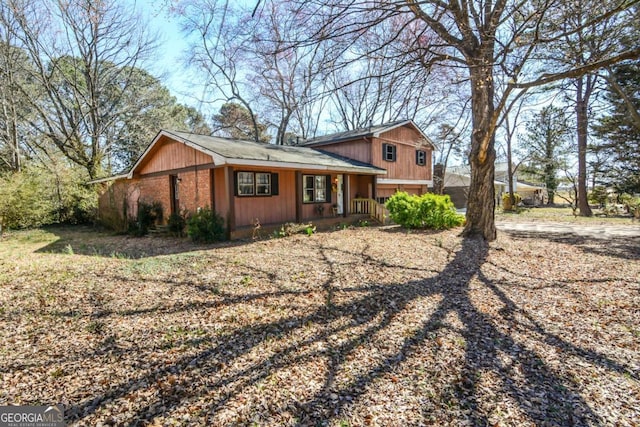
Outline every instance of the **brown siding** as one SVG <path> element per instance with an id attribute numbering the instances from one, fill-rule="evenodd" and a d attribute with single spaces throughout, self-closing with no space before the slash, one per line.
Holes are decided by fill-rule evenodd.
<path id="1" fill-rule="evenodd" d="M 375 138 L 372 145 L 372 149 L 373 159 L 372 164 L 387 170 L 387 175 L 383 178 L 395 179 L 432 180 L 432 149 L 430 145 L 426 144 L 421 134 L 416 130 L 411 127 L 403 126 L 381 134 L 379 138 Z M 382 143 L 388 143 L 396 145 L 396 162 L 389 162 L 383 160 L 382 153 Z M 416 164 L 416 150 L 424 150 L 426 153 L 426 163 L 423 167 Z"/>
<path id="2" fill-rule="evenodd" d="M 417 185 L 395 184 L 378 184 L 377 189 L 377 197 L 390 197 L 398 191 L 402 191 L 406 192 L 410 195 L 420 195 L 424 194 L 429 191 L 427 186 Z"/>
<path id="3" fill-rule="evenodd" d="M 212 157 L 194 149 L 182 143 L 163 137 L 157 143 L 149 154 L 148 152 L 143 163 L 138 166 L 136 173 L 145 174 L 157 172 L 174 170 L 195 165 L 211 164 L 213 161 Z"/>
<path id="4" fill-rule="evenodd" d="M 431 163 L 432 151 L 430 147 L 419 147 L 385 139 L 374 138 L 372 146 L 373 160 L 373 165 L 387 170 L 387 174 L 381 178 L 393 179 L 418 180 L 431 180 Z M 383 155 L 382 147 L 385 142 L 396 145 L 396 160 L 392 162 L 383 160 Z M 416 164 L 416 152 L 418 149 L 426 151 L 426 165 L 422 166 Z"/>
<path id="5" fill-rule="evenodd" d="M 318 149 L 359 161 L 370 164 L 372 161 L 371 141 L 368 139 L 361 139 L 359 140 L 342 142 L 333 144 L 325 145 L 317 147 Z"/>
<path id="6" fill-rule="evenodd" d="M 239 227 L 253 225 L 256 219 L 262 224 L 269 224 L 291 222 L 295 221 L 295 171 L 271 170 L 267 172 L 278 173 L 279 187 L 279 195 L 268 197 L 234 197 L 235 204 L 236 226 Z M 236 168 L 237 171 L 266 171 L 256 169 L 242 168 Z"/>
<path id="7" fill-rule="evenodd" d="M 373 181 L 373 177 L 366 175 L 350 175 L 350 198 L 369 198 L 373 196 L 371 193 L 373 189 L 372 185 Z"/>
<path id="8" fill-rule="evenodd" d="M 317 148 L 349 158 L 367 163 L 387 170 L 387 175 L 383 178 L 411 180 L 432 180 L 432 149 L 430 145 L 426 144 L 420 132 L 408 126 L 403 126 L 381 134 L 379 138 L 365 138 L 318 146 Z M 396 162 L 390 162 L 383 160 L 382 143 L 388 143 L 396 145 Z M 416 164 L 416 150 L 424 150 L 426 154 L 426 163 L 423 167 Z"/>
<path id="9" fill-rule="evenodd" d="M 383 133 L 380 136 L 381 139 L 385 139 L 391 142 L 398 142 L 407 144 L 411 144 L 415 146 L 423 145 L 422 136 L 417 130 L 407 126 L 402 126 Z"/>
<path id="10" fill-rule="evenodd" d="M 216 212 L 222 216 L 225 220 L 225 223 L 228 219 L 229 209 L 229 199 L 227 193 L 225 174 L 226 168 L 217 168 L 212 170 L 213 175 L 214 186 L 214 190 L 215 206 Z"/>

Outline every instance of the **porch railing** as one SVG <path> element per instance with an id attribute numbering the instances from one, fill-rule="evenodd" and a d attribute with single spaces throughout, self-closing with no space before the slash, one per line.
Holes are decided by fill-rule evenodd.
<path id="1" fill-rule="evenodd" d="M 388 221 L 389 214 L 384 204 L 377 203 L 375 200 L 366 198 L 357 198 L 351 200 L 351 206 L 350 213 L 355 214 L 368 214 L 372 218 L 378 221 L 379 223 L 384 224 Z"/>

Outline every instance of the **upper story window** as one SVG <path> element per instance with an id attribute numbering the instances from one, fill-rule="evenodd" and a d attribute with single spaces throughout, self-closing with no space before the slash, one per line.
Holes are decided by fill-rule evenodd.
<path id="1" fill-rule="evenodd" d="M 396 146 L 392 144 L 383 143 L 382 145 L 383 153 L 383 160 L 392 162 L 396 161 Z"/>
<path id="2" fill-rule="evenodd" d="M 265 172 L 236 172 L 236 196 L 265 196 L 278 195 L 278 183 L 277 174 Z"/>
<path id="3" fill-rule="evenodd" d="M 422 150 L 417 150 L 416 153 L 416 164 L 422 166 L 426 165 L 427 155 L 426 151 Z"/>

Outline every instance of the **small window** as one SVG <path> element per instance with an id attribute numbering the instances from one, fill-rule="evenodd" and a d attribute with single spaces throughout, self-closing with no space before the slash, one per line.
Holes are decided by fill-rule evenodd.
<path id="1" fill-rule="evenodd" d="M 271 173 L 255 173 L 256 183 L 256 195 L 270 195 L 271 191 Z"/>
<path id="2" fill-rule="evenodd" d="M 254 172 L 238 172 L 237 176 L 238 196 L 249 196 L 254 195 Z"/>
<path id="3" fill-rule="evenodd" d="M 383 149 L 383 160 L 388 161 L 392 162 L 396 161 L 396 146 L 392 144 L 387 144 L 385 143 L 382 145 Z"/>
<path id="4" fill-rule="evenodd" d="M 416 164 L 422 166 L 426 165 L 426 151 L 422 150 L 417 150 L 416 153 Z"/>
<path id="5" fill-rule="evenodd" d="M 278 173 L 258 172 L 236 172 L 236 196 L 275 196 L 279 194 L 278 189 Z"/>
<path id="6" fill-rule="evenodd" d="M 320 203 L 328 201 L 327 183 L 330 179 L 330 176 L 322 175 L 303 175 L 303 181 L 304 185 L 303 192 L 303 203 Z"/>

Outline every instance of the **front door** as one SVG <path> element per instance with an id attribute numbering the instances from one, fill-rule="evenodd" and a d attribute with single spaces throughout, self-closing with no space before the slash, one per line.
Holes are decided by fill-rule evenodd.
<path id="1" fill-rule="evenodd" d="M 170 186 L 171 208 L 171 214 L 179 214 L 180 205 L 179 202 L 179 184 L 180 180 L 179 180 L 177 175 L 170 175 Z"/>
<path id="2" fill-rule="evenodd" d="M 337 211 L 336 213 L 341 216 L 344 212 L 344 208 L 343 185 L 344 175 L 340 174 L 338 174 L 336 179 L 337 181 L 337 201 L 336 205 L 337 207 Z"/>

